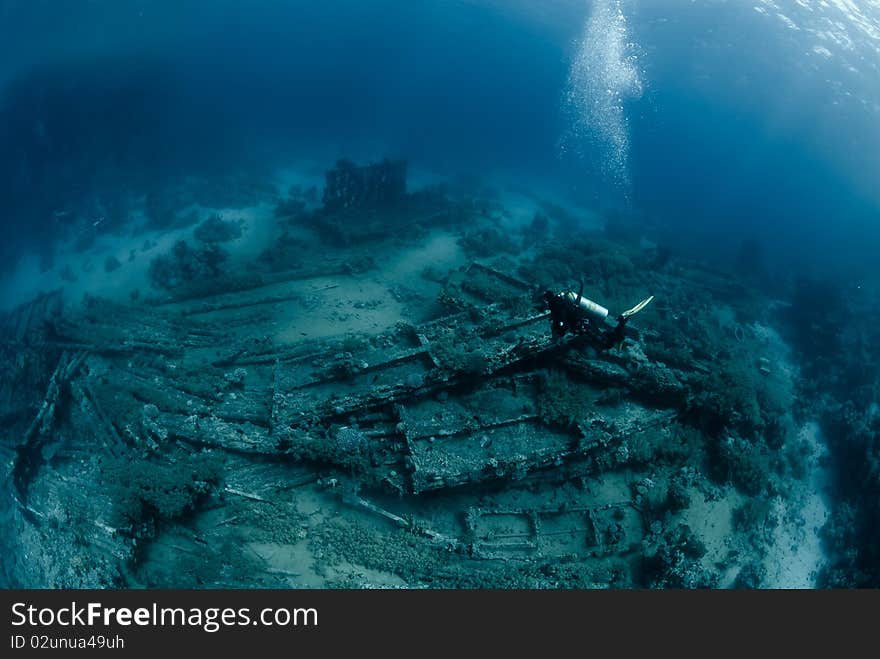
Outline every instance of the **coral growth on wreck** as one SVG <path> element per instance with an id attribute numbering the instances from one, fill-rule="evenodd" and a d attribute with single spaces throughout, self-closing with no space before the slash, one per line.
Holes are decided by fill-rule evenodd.
<path id="1" fill-rule="evenodd" d="M 219 214 L 215 214 L 197 225 L 193 232 L 194 239 L 204 243 L 215 243 L 228 242 L 241 237 L 243 230 L 243 220 L 224 220 Z"/>
<path id="2" fill-rule="evenodd" d="M 167 290 L 171 290 L 183 284 L 204 279 L 215 277 L 221 273 L 221 267 L 229 258 L 227 252 L 215 244 L 209 244 L 200 248 L 192 248 L 184 241 L 177 241 L 169 253 L 154 257 L 149 266 L 149 278 L 154 287 Z"/>

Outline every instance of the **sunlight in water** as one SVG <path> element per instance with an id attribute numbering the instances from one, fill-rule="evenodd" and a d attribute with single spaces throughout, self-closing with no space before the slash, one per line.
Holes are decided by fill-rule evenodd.
<path id="1" fill-rule="evenodd" d="M 627 99 L 636 99 L 641 96 L 643 85 L 633 45 L 629 42 L 626 19 L 619 0 L 597 0 L 586 22 L 570 70 L 563 103 L 569 119 L 568 129 L 561 142 L 561 152 L 580 158 L 600 158 L 601 169 L 613 184 L 626 189 L 629 183 L 628 165 L 629 139 L 624 104 Z"/>

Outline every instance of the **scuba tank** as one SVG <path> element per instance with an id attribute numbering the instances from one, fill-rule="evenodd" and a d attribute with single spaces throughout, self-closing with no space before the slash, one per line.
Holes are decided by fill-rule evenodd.
<path id="1" fill-rule="evenodd" d="M 609 314 L 609 310 L 595 302 L 581 296 L 580 293 L 575 293 L 570 291 L 563 294 L 566 300 L 577 307 L 582 312 L 588 316 L 593 322 L 601 322 L 605 320 Z"/>
<path id="2" fill-rule="evenodd" d="M 625 336 L 625 326 L 629 319 L 647 306 L 654 299 L 653 295 L 644 299 L 633 307 L 621 313 L 617 318 L 617 324 L 611 328 L 605 323 L 610 313 L 607 308 L 583 296 L 583 280 L 578 292 L 568 291 L 557 293 L 547 290 L 544 295 L 545 302 L 549 308 L 552 332 L 558 338 L 569 332 L 579 335 L 592 335 L 596 343 L 604 349 L 621 344 Z"/>

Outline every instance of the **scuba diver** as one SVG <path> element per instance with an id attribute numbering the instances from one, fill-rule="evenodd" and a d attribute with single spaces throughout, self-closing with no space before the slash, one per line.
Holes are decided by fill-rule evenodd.
<path id="1" fill-rule="evenodd" d="M 575 335 L 588 337 L 599 350 L 606 350 L 621 345 L 625 337 L 625 327 L 628 320 L 644 308 L 653 300 L 654 296 L 650 296 L 619 315 L 615 326 L 610 327 L 604 322 L 609 313 L 608 309 L 582 296 L 583 281 L 577 294 L 571 291 L 557 293 L 547 290 L 544 294 L 544 299 L 550 312 L 551 327 L 554 336 L 560 338 L 570 332 Z"/>

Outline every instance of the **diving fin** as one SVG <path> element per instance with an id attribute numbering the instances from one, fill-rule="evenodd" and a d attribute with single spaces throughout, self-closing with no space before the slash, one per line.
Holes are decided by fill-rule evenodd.
<path id="1" fill-rule="evenodd" d="M 645 307 L 654 299 L 653 294 L 647 298 L 643 300 L 636 305 L 632 308 L 628 310 L 621 313 L 620 316 L 621 319 L 628 319 L 632 316 L 639 312 Z"/>

